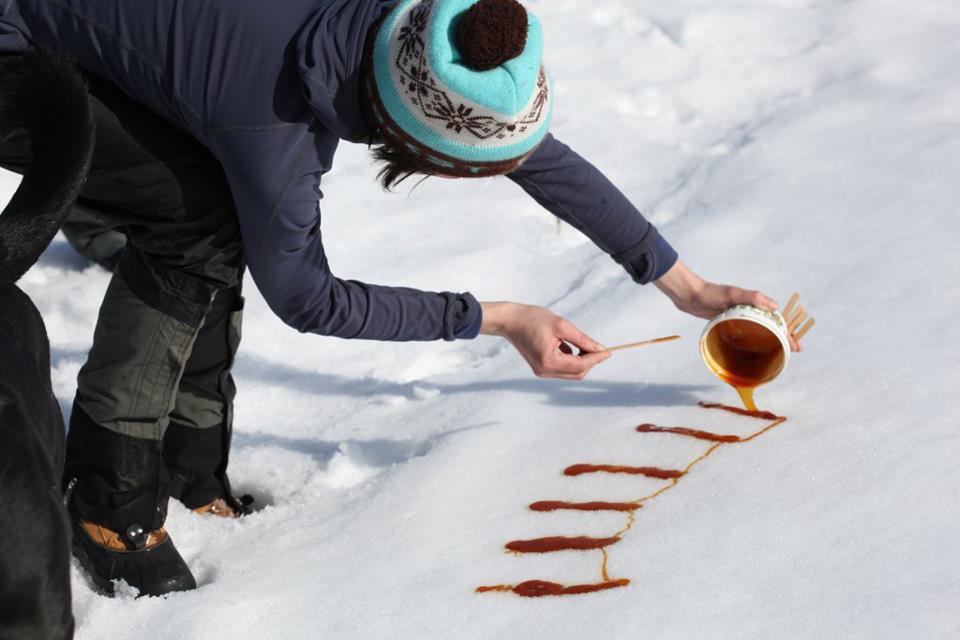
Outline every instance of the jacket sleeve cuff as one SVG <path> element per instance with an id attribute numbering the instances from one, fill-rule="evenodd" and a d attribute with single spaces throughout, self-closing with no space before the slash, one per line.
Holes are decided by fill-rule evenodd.
<path id="1" fill-rule="evenodd" d="M 667 273 L 676 263 L 678 259 L 678 253 L 659 232 L 652 248 L 652 257 L 654 265 L 653 270 L 653 274 L 649 281 L 655 281 Z"/>
<path id="2" fill-rule="evenodd" d="M 622 266 L 637 283 L 646 284 L 660 278 L 677 262 L 678 254 L 666 240 L 659 233 L 651 224 L 647 233 L 641 241 L 623 251 L 612 255 L 613 259 Z"/>
<path id="3" fill-rule="evenodd" d="M 458 339 L 475 339 L 479 333 L 482 323 L 482 311 L 479 303 L 471 293 L 463 293 L 458 295 L 449 294 L 447 309 L 446 327 L 444 339 L 448 341 Z"/>

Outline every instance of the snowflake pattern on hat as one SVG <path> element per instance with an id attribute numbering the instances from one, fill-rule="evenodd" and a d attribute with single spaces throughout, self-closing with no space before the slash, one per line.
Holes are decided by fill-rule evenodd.
<path id="1" fill-rule="evenodd" d="M 479 140 L 495 139 L 499 141 L 506 141 L 524 136 L 531 126 L 539 126 L 548 108 L 549 88 L 545 71 L 540 69 L 535 92 L 531 103 L 525 114 L 515 122 L 502 120 L 489 113 L 483 114 L 476 104 L 468 105 L 464 101 L 451 99 L 451 93 L 442 87 L 431 69 L 427 58 L 425 36 L 435 0 L 426 0 L 409 12 L 404 25 L 395 32 L 399 46 L 394 65 L 404 86 L 404 95 L 410 103 L 424 118 L 446 122 L 446 129 L 459 134 L 467 133 Z"/>

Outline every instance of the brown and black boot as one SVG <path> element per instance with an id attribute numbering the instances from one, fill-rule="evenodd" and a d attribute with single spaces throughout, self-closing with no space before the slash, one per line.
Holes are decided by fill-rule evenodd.
<path id="1" fill-rule="evenodd" d="M 116 581 L 121 579 L 139 590 L 139 596 L 156 596 L 178 591 L 196 589 L 196 582 L 189 568 L 175 547 L 171 538 L 163 528 L 147 533 L 137 525 L 132 525 L 122 534 L 92 522 L 73 519 L 74 554 L 98 588 L 110 595 L 115 594 Z"/>
<path id="2" fill-rule="evenodd" d="M 231 506 L 225 498 L 218 498 L 210 502 L 191 510 L 198 515 L 212 516 L 229 519 L 233 519 L 240 518 L 245 513 Z"/>

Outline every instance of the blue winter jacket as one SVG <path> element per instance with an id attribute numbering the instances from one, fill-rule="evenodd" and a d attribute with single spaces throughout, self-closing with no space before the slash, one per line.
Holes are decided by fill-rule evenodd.
<path id="1" fill-rule="evenodd" d="M 250 272 L 268 304 L 282 320 L 301 331 L 341 337 L 383 340 L 420 340 L 473 338 L 479 330 L 482 311 L 471 294 L 435 293 L 342 280 L 331 273 L 323 248 L 319 205 L 321 176 L 330 170 L 339 141 L 366 142 L 370 135 L 360 104 L 360 62 L 368 30 L 393 0 L 5 0 L 0 0 L 0 51 L 23 51 L 36 43 L 67 52 L 82 67 L 105 78 L 206 145 L 222 165 L 233 195 Z M 510 178 L 554 214 L 583 232 L 642 284 L 660 276 L 676 262 L 676 254 L 634 207 L 595 167 L 549 135 L 535 153 Z"/>

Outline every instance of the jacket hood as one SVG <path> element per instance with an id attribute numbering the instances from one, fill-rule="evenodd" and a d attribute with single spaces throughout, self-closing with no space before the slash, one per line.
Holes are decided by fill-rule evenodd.
<path id="1" fill-rule="evenodd" d="M 297 42 L 297 59 L 304 97 L 319 120 L 327 129 L 341 139 L 355 142 L 366 141 L 370 130 L 360 103 L 362 61 L 368 32 L 380 16 L 394 4 L 396 0 L 329 0 L 321 3 L 305 25 Z"/>

